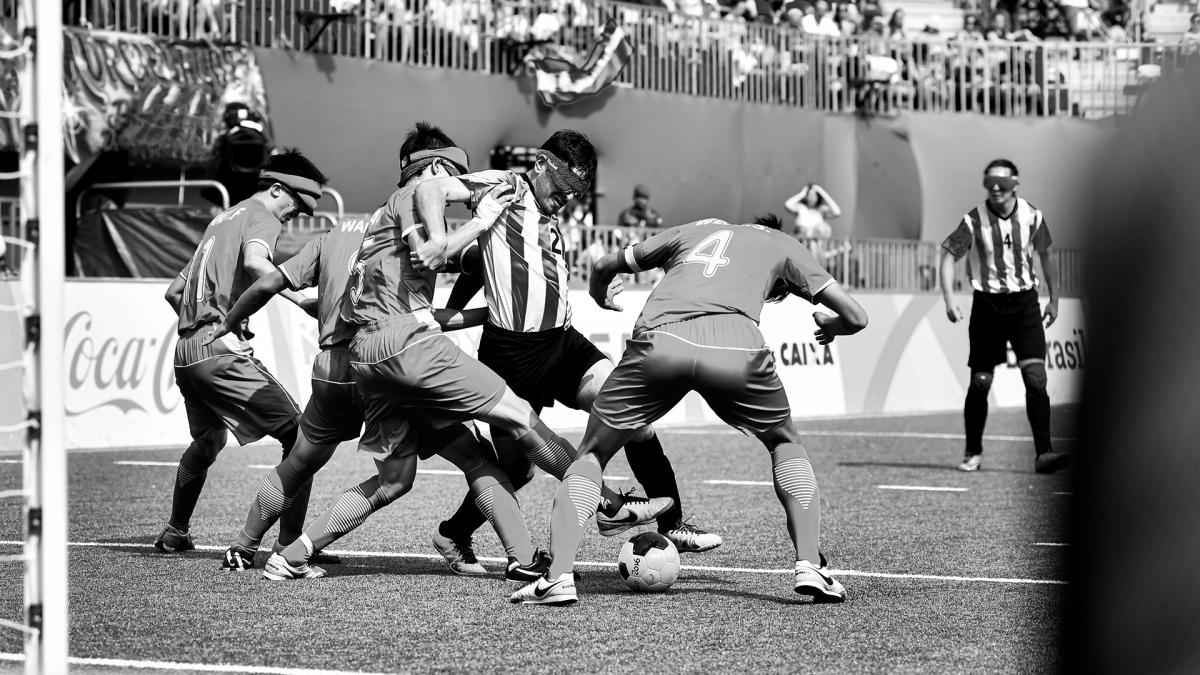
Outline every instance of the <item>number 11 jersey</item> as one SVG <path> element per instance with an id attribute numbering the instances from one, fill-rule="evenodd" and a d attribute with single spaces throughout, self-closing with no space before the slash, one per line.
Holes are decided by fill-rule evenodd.
<path id="1" fill-rule="evenodd" d="M 706 315 L 741 314 L 758 324 L 763 303 L 785 284 L 789 292 L 809 301 L 834 281 L 829 273 L 817 263 L 811 252 L 797 240 L 777 230 L 757 225 L 733 224 L 717 219 L 707 219 L 671 228 L 623 251 L 624 261 L 636 272 L 661 267 L 667 273 L 650 295 L 635 326 L 635 333 Z"/>

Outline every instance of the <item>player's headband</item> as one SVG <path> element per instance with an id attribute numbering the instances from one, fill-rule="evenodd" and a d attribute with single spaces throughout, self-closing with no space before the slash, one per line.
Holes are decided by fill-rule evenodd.
<path id="1" fill-rule="evenodd" d="M 260 178 L 276 181 L 290 190 L 294 196 L 299 198 L 297 204 L 301 212 L 311 216 L 322 193 L 321 185 L 315 180 L 301 176 L 273 171 L 265 170 L 259 172 Z"/>
<path id="2" fill-rule="evenodd" d="M 446 164 L 452 175 L 460 175 L 469 171 L 469 160 L 465 151 L 457 147 L 442 148 L 418 151 L 400 158 L 401 176 L 400 185 L 402 186 L 434 162 L 441 160 Z"/>
<path id="3" fill-rule="evenodd" d="M 559 190 L 577 197 L 586 192 L 590 184 L 587 180 L 583 179 L 562 160 L 552 153 L 546 150 L 538 150 L 537 156 L 545 160 L 547 167 L 547 172 L 555 186 Z"/>
<path id="4" fill-rule="evenodd" d="M 1002 191 L 1010 191 L 1020 184 L 1018 177 L 1006 177 L 1000 176 L 988 175 L 983 178 L 983 186 L 989 191 L 998 186 Z"/>

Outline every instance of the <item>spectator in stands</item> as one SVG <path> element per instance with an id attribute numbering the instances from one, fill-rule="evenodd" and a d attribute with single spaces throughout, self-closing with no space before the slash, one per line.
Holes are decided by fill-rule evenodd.
<path id="1" fill-rule="evenodd" d="M 862 24 L 862 17 L 858 9 L 857 5 L 847 2 L 842 2 L 837 5 L 834 16 L 834 21 L 837 25 L 842 36 L 852 36 L 858 33 Z"/>
<path id="2" fill-rule="evenodd" d="M 1180 44 L 1189 47 L 1187 51 L 1191 52 L 1200 49 L 1200 13 L 1193 13 L 1190 18 L 1190 24 L 1188 29 L 1181 37 Z"/>
<path id="3" fill-rule="evenodd" d="M 809 183 L 785 202 L 785 208 L 790 212 L 796 214 L 794 236 L 805 241 L 815 240 L 820 241 L 828 240 L 832 235 L 832 229 L 827 221 L 841 216 L 841 209 L 825 189 L 815 183 Z"/>
<path id="4" fill-rule="evenodd" d="M 864 28 L 870 28 L 875 18 L 882 18 L 884 14 L 884 9 L 881 0 L 859 0 L 859 9 L 862 15 Z"/>
<path id="5" fill-rule="evenodd" d="M 992 17 L 991 23 L 988 29 L 985 33 L 986 40 L 990 42 L 1001 41 L 1008 41 L 1010 33 L 1009 26 L 1009 14 L 1002 12 L 996 12 Z"/>
<path id="6" fill-rule="evenodd" d="M 817 0 L 811 13 L 803 17 L 801 26 L 806 35 L 836 37 L 841 35 L 840 29 L 829 11 L 829 6 L 827 0 Z"/>
<path id="7" fill-rule="evenodd" d="M 897 8 L 892 13 L 887 25 L 887 35 L 890 40 L 908 40 L 910 36 L 905 25 L 905 13 L 903 8 Z"/>
<path id="8" fill-rule="evenodd" d="M 968 41 L 979 40 L 983 40 L 985 36 L 979 21 L 978 15 L 972 13 L 964 14 L 964 22 L 962 31 L 960 34 L 961 39 Z"/>
<path id="9" fill-rule="evenodd" d="M 1089 9 L 1088 0 L 1057 0 L 1067 26 L 1068 35 L 1077 39 L 1086 40 L 1087 35 L 1085 11 Z"/>
<path id="10" fill-rule="evenodd" d="M 635 187 L 633 194 L 633 205 L 620 212 L 618 219 L 618 224 L 624 227 L 635 227 L 640 229 L 651 228 L 660 228 L 663 224 L 663 220 L 660 214 L 649 206 L 650 198 L 649 188 L 644 185 L 640 184 Z"/>

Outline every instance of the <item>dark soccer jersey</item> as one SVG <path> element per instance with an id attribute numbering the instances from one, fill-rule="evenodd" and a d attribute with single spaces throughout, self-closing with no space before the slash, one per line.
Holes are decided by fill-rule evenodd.
<path id="1" fill-rule="evenodd" d="M 786 283 L 793 293 L 808 301 L 834 281 L 830 274 L 819 265 L 807 248 L 797 240 L 772 229 L 756 225 L 731 224 L 717 219 L 708 219 L 675 227 L 625 249 L 624 260 L 637 272 L 661 266 L 667 273 L 649 296 L 635 327 L 636 332 L 704 315 L 739 313 L 758 323 L 762 305 L 779 283 Z"/>
<path id="2" fill-rule="evenodd" d="M 1017 198 L 1014 212 L 1007 219 L 996 215 L 985 201 L 965 214 L 955 230 L 944 240 L 942 247 L 958 260 L 969 251 L 975 251 L 967 260 L 968 275 L 974 290 L 992 293 L 1005 293 L 1025 291 L 1037 288 L 1039 283 L 1033 268 L 1033 252 L 1045 252 L 1053 242 L 1042 212 L 1024 199 Z"/>
<path id="3" fill-rule="evenodd" d="M 243 267 L 244 246 L 255 241 L 266 247 L 269 257 L 273 252 L 283 224 L 260 202 L 252 198 L 237 204 L 215 217 L 207 227 L 189 265 L 183 270 L 182 275 L 186 279 L 178 321 L 178 330 L 181 335 L 198 327 L 223 320 L 232 306 L 254 279 Z"/>
<path id="4" fill-rule="evenodd" d="M 414 229 L 420 228 L 414 204 L 415 185 L 396 190 L 384 205 L 368 218 L 365 235 L 351 271 L 341 309 L 342 320 L 354 325 L 372 324 L 411 315 L 429 327 L 437 327 L 432 317 L 432 303 L 436 273 L 431 271 L 417 271 L 409 260 L 410 249 L 404 237 Z"/>
<path id="5" fill-rule="evenodd" d="M 483 263 L 485 296 L 489 310 L 489 321 L 500 328 L 516 332 L 535 332 L 548 330 L 569 324 L 570 310 L 567 298 L 568 270 L 556 217 L 541 214 L 532 190 L 525 178 L 513 172 L 493 170 L 467 174 L 458 177 L 472 192 L 468 206 L 473 211 L 488 192 L 505 181 L 514 187 L 516 194 L 512 203 L 505 208 L 492 227 L 482 234 L 479 241 Z"/>
<path id="6" fill-rule="evenodd" d="M 308 242 L 296 255 L 279 266 L 290 288 L 295 291 L 316 286 L 318 290 L 319 347 L 327 350 L 333 346 L 346 344 L 352 336 L 354 330 L 341 319 L 340 314 L 343 298 L 352 267 L 357 259 L 357 254 L 362 244 L 368 223 L 368 217 L 345 218 L 337 226 Z"/>

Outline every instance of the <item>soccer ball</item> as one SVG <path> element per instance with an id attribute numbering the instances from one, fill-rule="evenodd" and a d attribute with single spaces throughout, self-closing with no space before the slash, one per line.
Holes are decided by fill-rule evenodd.
<path id="1" fill-rule="evenodd" d="M 621 577 L 632 590 L 644 592 L 658 592 L 665 591 L 676 581 L 680 568 L 679 552 L 672 542 L 658 533 L 647 532 L 636 535 L 623 544 L 618 560 L 618 570 Z"/>

